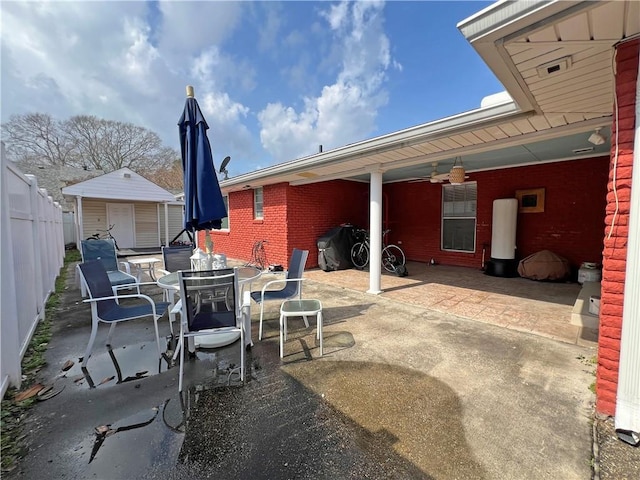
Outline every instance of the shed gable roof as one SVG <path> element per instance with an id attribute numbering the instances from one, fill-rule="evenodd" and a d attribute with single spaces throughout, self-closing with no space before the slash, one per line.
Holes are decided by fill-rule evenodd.
<path id="1" fill-rule="evenodd" d="M 130 168 L 124 168 L 63 188 L 62 193 L 66 196 L 78 196 L 88 198 L 95 198 L 115 200 L 142 201 L 151 202 L 171 202 L 175 201 L 175 197 L 171 193 L 129 169 Z"/>

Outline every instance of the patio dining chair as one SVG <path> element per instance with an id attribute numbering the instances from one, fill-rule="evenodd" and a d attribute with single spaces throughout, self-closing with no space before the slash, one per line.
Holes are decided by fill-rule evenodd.
<path id="1" fill-rule="evenodd" d="M 180 270 L 191 270 L 191 257 L 193 254 L 193 248 L 189 245 L 180 245 L 176 246 L 162 246 L 162 256 L 164 264 L 162 269 L 158 270 L 165 275 Z"/>
<path id="2" fill-rule="evenodd" d="M 288 268 L 285 279 L 279 279 L 267 282 L 260 291 L 255 291 L 251 292 L 251 298 L 260 305 L 259 340 L 262 340 L 264 308 L 264 302 L 271 300 L 277 300 L 281 302 L 295 297 L 302 298 L 302 283 L 304 270 L 309 251 L 294 248 L 291 256 L 289 260 Z M 273 289 L 273 285 L 280 285 L 281 289 Z M 307 319 L 305 315 L 304 320 L 307 327 L 309 326 Z"/>
<path id="3" fill-rule="evenodd" d="M 193 249 L 191 245 L 178 245 L 176 246 L 162 246 L 163 268 L 156 269 L 162 275 L 167 275 L 182 270 L 187 271 L 191 270 L 191 257 L 193 254 Z M 179 297 L 179 290 L 164 289 L 164 300 L 171 303 L 172 308 Z M 169 318 L 169 323 L 172 345 L 173 349 L 176 338 L 174 332 L 173 326 L 176 316 L 170 313 Z"/>
<path id="4" fill-rule="evenodd" d="M 178 390 L 182 392 L 184 364 L 184 358 L 188 348 L 187 341 L 192 337 L 195 347 L 208 348 L 219 348 L 237 342 L 240 350 L 240 379 L 244 382 L 245 374 L 245 326 L 249 313 L 250 301 L 247 294 L 244 299 L 240 299 L 239 276 L 238 269 L 225 269 L 201 271 L 179 271 L 180 291 L 181 300 L 174 308 L 175 313 L 180 312 L 180 332 L 176 353 L 181 352 Z"/>
<path id="5" fill-rule="evenodd" d="M 107 339 L 106 344 L 111 345 L 112 336 L 116 325 L 121 322 L 147 317 L 153 317 L 159 360 L 163 353 L 161 346 L 157 320 L 167 312 L 169 306 L 169 302 L 156 302 L 148 296 L 140 293 L 123 295 L 118 296 L 114 295 L 108 275 L 103 263 L 97 259 L 79 264 L 81 279 L 90 297 L 83 301 L 91 304 L 92 326 L 90 337 L 81 366 L 85 368 L 92 351 L 100 321 L 111 325 Z M 115 300 L 137 299 L 142 300 L 132 305 L 122 306 Z"/>
<path id="6" fill-rule="evenodd" d="M 137 293 L 140 293 L 138 286 L 138 280 L 135 276 L 120 270 L 114 241 L 111 239 L 89 239 L 81 241 L 81 249 L 82 261 L 86 262 L 99 259 L 104 266 L 108 276 L 113 291 L 113 295 L 117 295 L 118 290 L 121 288 L 131 287 L 136 288 Z M 81 284 L 81 293 L 84 298 L 86 295 L 86 290 L 83 284 Z"/>

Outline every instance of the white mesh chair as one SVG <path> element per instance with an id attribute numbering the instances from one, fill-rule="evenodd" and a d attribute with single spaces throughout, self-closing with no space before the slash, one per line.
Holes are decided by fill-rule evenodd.
<path id="1" fill-rule="evenodd" d="M 302 279 L 307 258 L 309 251 L 294 248 L 291 257 L 289 261 L 288 270 L 285 278 L 267 282 L 260 291 L 251 292 L 251 298 L 260 305 L 259 340 L 262 340 L 264 308 L 264 302 L 271 300 L 275 300 L 282 301 L 294 298 L 302 299 Z M 307 327 L 309 326 L 307 319 L 305 315 L 304 320 Z M 274 285 L 279 285 L 281 289 L 273 289 Z"/>

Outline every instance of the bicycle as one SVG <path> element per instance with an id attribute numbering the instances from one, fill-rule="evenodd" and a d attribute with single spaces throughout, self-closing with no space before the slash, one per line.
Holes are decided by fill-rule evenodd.
<path id="1" fill-rule="evenodd" d="M 404 253 L 400 247 L 394 244 L 385 244 L 384 240 L 386 236 L 391 230 L 388 229 L 383 231 L 383 246 L 381 256 L 382 265 L 388 272 L 397 273 L 398 266 L 404 266 L 406 262 L 406 258 Z M 370 250 L 369 235 L 366 230 L 359 229 L 355 231 L 356 237 L 359 241 L 354 244 L 351 249 L 351 259 L 355 267 L 361 269 L 368 265 L 370 258 Z"/>
<path id="2" fill-rule="evenodd" d="M 119 247 L 115 238 L 110 231 L 115 227 L 115 224 L 111 224 L 108 229 L 104 230 L 99 230 L 95 233 L 86 239 L 88 240 L 111 239 L 113 240 L 116 250 L 119 250 Z"/>
<path id="3" fill-rule="evenodd" d="M 265 240 L 259 240 L 254 243 L 252 250 L 251 257 L 246 266 L 254 266 L 264 270 L 268 267 L 268 263 L 264 246 L 269 241 Z"/>

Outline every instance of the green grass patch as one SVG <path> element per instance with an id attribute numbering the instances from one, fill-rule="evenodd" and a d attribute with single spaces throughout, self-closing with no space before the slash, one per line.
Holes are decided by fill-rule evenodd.
<path id="1" fill-rule="evenodd" d="M 39 370 L 47 364 L 44 355 L 51 337 L 51 326 L 60 305 L 60 296 L 65 287 L 67 266 L 71 263 L 81 261 L 79 250 L 68 250 L 65 255 L 64 264 L 55 282 L 55 290 L 50 296 L 45 307 L 45 320 L 39 323 L 21 363 L 23 379 L 21 387 L 24 390 L 35 384 Z M 18 402 L 14 400 L 18 392 L 13 388 L 9 388 L 1 404 L 0 423 L 1 466 L 2 472 L 7 472 L 12 470 L 17 466 L 17 462 L 26 455 L 26 448 L 22 440 L 21 425 L 30 407 L 36 402 L 35 397 Z"/>

